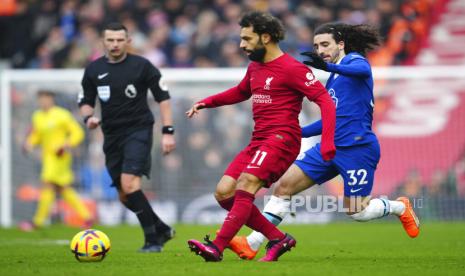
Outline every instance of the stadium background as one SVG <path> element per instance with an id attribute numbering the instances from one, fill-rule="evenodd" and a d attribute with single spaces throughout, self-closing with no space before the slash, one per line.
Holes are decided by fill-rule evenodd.
<path id="1" fill-rule="evenodd" d="M 390 67 L 383 77 L 376 80 L 375 130 L 379 136 L 382 148 L 382 159 L 377 173 L 374 194 L 392 197 L 402 194 L 414 198 L 419 216 L 424 220 L 465 220 L 465 136 L 464 77 L 456 77 L 465 64 L 465 21 L 465 2 L 458 0 L 421 0 L 399 1 L 378 0 L 274 1 L 246 0 L 187 1 L 173 0 L 156 2 L 147 0 L 35 1 L 9 1 L 0 4 L 0 50 L 2 82 L 12 89 L 1 90 L 3 102 L 6 92 L 11 96 L 11 129 L 1 129 L 11 135 L 11 156 L 2 156 L 2 162 L 11 162 L 12 174 L 11 183 L 1 183 L 1 188 L 11 184 L 12 223 L 31 218 L 38 196 L 40 162 L 37 157 L 25 157 L 20 150 L 28 129 L 30 116 L 35 107 L 35 92 L 40 88 L 48 88 L 58 93 L 57 103 L 69 109 L 79 118 L 76 101 L 82 71 L 78 70 L 103 53 L 97 33 L 106 22 L 120 20 L 129 28 L 133 41 L 132 52 L 143 55 L 155 65 L 174 75 L 192 74 L 191 78 L 202 77 L 203 81 L 170 81 L 176 129 L 177 151 L 168 157 L 161 157 L 159 146 L 159 125 L 155 125 L 156 138 L 153 149 L 152 178 L 144 183 L 144 188 L 159 214 L 170 222 L 216 223 L 221 221 L 225 213 L 214 202 L 212 192 L 226 165 L 247 142 L 253 127 L 248 103 L 202 112 L 198 118 L 187 120 L 183 113 L 195 100 L 233 85 L 239 80 L 232 77 L 243 71 L 248 61 L 238 47 L 238 18 L 243 11 L 253 9 L 269 11 L 283 20 L 287 30 L 287 38 L 282 44 L 283 49 L 299 59 L 299 52 L 311 50 L 312 31 L 319 24 L 336 20 L 352 24 L 367 23 L 378 26 L 385 40 L 383 46 L 368 57 L 374 67 Z M 117 203 L 116 193 L 109 187 L 109 179 L 104 168 L 101 131 L 88 132 L 86 142 L 75 153 L 76 186 L 93 209 L 102 224 L 133 223 L 137 220 Z M 345 214 L 329 213 L 309 213 L 302 210 L 287 222 L 302 223 L 322 223 L 345 218 Z M 340 195 L 342 190 L 341 179 L 335 179 L 329 183 L 306 192 L 308 196 L 325 195 Z M 67 206 L 58 203 L 53 220 L 79 224 Z M 315 106 L 306 103 L 300 121 L 305 124 L 318 119 L 319 113 Z M 404 76 L 393 80 L 387 76 L 396 70 L 406 69 Z M 261 206 L 268 191 L 262 191 L 256 202 Z M 426 67 L 430 77 L 414 77 Z M 33 80 L 35 74 L 45 73 L 45 81 Z M 206 77 L 194 68 L 211 69 Z M 235 67 L 234 71 L 218 71 L 217 67 Z M 172 71 L 171 68 L 191 68 L 195 71 Z M 50 69 L 77 69 L 72 71 L 44 71 Z M 75 81 L 69 81 L 64 76 L 75 74 Z M 307 147 L 316 141 L 312 139 L 304 143 Z M 234 74 L 221 80 L 221 74 Z M 26 69 L 40 71 L 20 71 Z"/>

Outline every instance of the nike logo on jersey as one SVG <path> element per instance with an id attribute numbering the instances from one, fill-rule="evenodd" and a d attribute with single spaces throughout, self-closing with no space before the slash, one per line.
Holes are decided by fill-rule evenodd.
<path id="1" fill-rule="evenodd" d="M 252 169 L 261 168 L 259 166 L 255 166 L 247 165 L 247 169 Z"/>
<path id="2" fill-rule="evenodd" d="M 363 189 L 364 188 L 360 188 L 356 189 L 351 188 L 350 191 L 352 193 L 358 192 L 359 191 Z"/>
<path id="3" fill-rule="evenodd" d="M 109 73 L 107 72 L 108 73 L 100 74 L 98 75 L 98 79 L 102 79 L 106 77 Z"/>

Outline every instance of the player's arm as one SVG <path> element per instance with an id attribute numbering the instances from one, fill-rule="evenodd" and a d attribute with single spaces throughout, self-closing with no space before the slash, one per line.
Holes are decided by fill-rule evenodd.
<path id="1" fill-rule="evenodd" d="M 28 129 L 28 134 L 25 141 L 23 145 L 23 149 L 25 153 L 29 153 L 33 151 L 34 147 L 40 144 L 41 140 L 39 133 L 36 131 L 35 122 L 37 118 L 35 118 L 35 115 L 33 115 L 32 120 L 32 124 L 29 130 Z"/>
<path id="2" fill-rule="evenodd" d="M 311 52 L 305 52 L 300 54 L 308 57 L 308 60 L 304 61 L 304 64 L 311 66 L 315 68 L 330 72 L 333 72 L 342 75 L 365 78 L 371 76 L 371 68 L 369 64 L 366 59 L 360 56 L 353 56 L 353 59 L 347 64 L 338 64 L 328 63 L 323 60 L 317 53 Z"/>
<path id="3" fill-rule="evenodd" d="M 172 112 L 170 97 L 167 85 L 163 81 L 161 74 L 158 69 L 154 67 L 151 63 L 147 62 L 145 70 L 145 76 L 146 83 L 150 90 L 155 100 L 159 104 L 160 110 L 160 114 L 162 125 L 162 151 L 164 155 L 168 154 L 175 149 L 176 145 L 174 134 L 174 130 Z"/>
<path id="4" fill-rule="evenodd" d="M 319 107 L 321 111 L 322 123 L 321 153 L 324 160 L 328 161 L 335 157 L 336 149 L 334 143 L 334 138 L 336 114 L 335 105 L 325 88 L 314 76 L 310 70 L 304 66 L 298 66 L 300 67 L 295 67 L 290 84 L 291 88 L 301 92 L 310 100 L 316 103 Z"/>
<path id="5" fill-rule="evenodd" d="M 80 125 L 75 119 L 72 115 L 71 113 L 67 113 L 66 116 L 66 125 L 68 133 L 68 137 L 67 140 L 66 145 L 72 148 L 76 147 L 80 144 L 81 144 L 84 139 L 84 131 Z"/>
<path id="6" fill-rule="evenodd" d="M 64 143 L 61 147 L 60 146 L 56 152 L 56 154 L 59 156 L 63 155 L 64 152 L 70 149 L 78 146 L 84 139 L 84 131 L 80 125 L 74 118 L 70 112 L 64 112 L 62 116 L 63 116 L 63 123 L 67 133 L 67 137 Z"/>
<path id="7" fill-rule="evenodd" d="M 323 121 L 319 120 L 306 126 L 302 127 L 302 137 L 305 138 L 311 137 L 322 134 L 322 122 Z"/>
<path id="8" fill-rule="evenodd" d="M 336 112 L 334 103 L 328 93 L 325 92 L 312 100 L 320 107 L 322 120 L 322 127 L 321 148 L 321 152 L 324 160 L 327 161 L 333 159 L 336 153 L 336 148 L 334 142 L 335 128 L 336 116 Z"/>
<path id="9" fill-rule="evenodd" d="M 166 100 L 159 103 L 160 109 L 160 114 L 163 127 L 162 128 L 162 151 L 164 155 L 168 154 L 175 149 L 176 145 L 174 134 L 174 129 L 173 125 L 172 112 L 170 100 Z"/>
<path id="10" fill-rule="evenodd" d="M 100 119 L 94 116 L 94 109 L 97 92 L 97 90 L 91 79 L 89 75 L 88 69 L 86 69 L 83 78 L 81 82 L 82 90 L 78 97 L 78 102 L 81 116 L 83 117 L 83 121 L 86 126 L 90 129 L 95 129 L 100 123 Z"/>
<path id="11" fill-rule="evenodd" d="M 218 94 L 216 94 L 199 101 L 192 106 L 186 113 L 190 119 L 194 114 L 198 113 L 200 109 L 207 108 L 211 108 L 238 103 L 246 100 L 250 98 L 252 94 L 251 95 L 250 83 L 249 78 L 250 80 L 249 72 L 247 71 L 246 75 L 238 85 Z"/>

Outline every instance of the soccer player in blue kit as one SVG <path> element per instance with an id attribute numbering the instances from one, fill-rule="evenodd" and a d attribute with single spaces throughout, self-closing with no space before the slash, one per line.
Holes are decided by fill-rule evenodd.
<path id="1" fill-rule="evenodd" d="M 320 152 L 320 144 L 299 155 L 294 163 L 276 184 L 272 197 L 263 210 L 265 216 L 277 226 L 290 211 L 291 197 L 316 184 L 322 184 L 340 174 L 344 181 L 344 207 L 351 218 L 357 221 L 364 222 L 392 214 L 398 216 L 407 234 L 414 239 L 419 233 L 419 221 L 415 214 L 408 198 L 402 197 L 392 200 L 381 198 L 370 198 L 373 185 L 375 171 L 380 158 L 380 147 L 376 136 L 372 129 L 374 101 L 373 90 L 373 79 L 370 65 L 365 57 L 366 53 L 378 45 L 380 41 L 378 31 L 367 25 L 351 25 L 340 23 L 330 23 L 319 26 L 315 31 L 314 42 L 315 52 L 306 52 L 301 54 L 309 58 L 304 63 L 318 69 L 331 72 L 326 87 L 336 106 L 336 130 L 335 134 L 336 156 L 333 160 L 324 161 Z M 260 233 L 255 231 L 246 237 L 237 235 L 228 246 L 243 259 L 253 259 L 266 238 Z M 302 128 L 302 137 L 309 137 L 320 135 L 322 131 L 321 120 Z"/>

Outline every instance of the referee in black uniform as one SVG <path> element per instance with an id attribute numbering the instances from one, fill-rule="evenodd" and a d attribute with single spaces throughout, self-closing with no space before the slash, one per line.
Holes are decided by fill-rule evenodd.
<path id="1" fill-rule="evenodd" d="M 85 70 L 82 82 L 83 91 L 79 96 L 80 111 L 86 125 L 90 129 L 95 129 L 101 124 L 104 136 L 103 150 L 106 158 L 106 165 L 114 185 L 118 189 L 120 201 L 137 216 L 145 235 L 145 243 L 139 252 L 160 252 L 166 242 L 174 236 L 174 230 L 164 223 L 155 213 L 141 190 L 141 177 L 150 175 L 154 117 L 148 105 L 147 98 L 147 90 L 150 89 L 155 99 L 159 103 L 162 123 L 162 146 L 163 154 L 168 154 L 175 148 L 174 129 L 172 125 L 172 116 L 169 93 L 161 78 L 161 73 L 145 58 L 127 53 L 127 49 L 131 41 L 125 26 L 119 23 L 110 23 L 104 29 L 102 35 L 106 54 L 88 65 Z M 101 120 L 94 115 L 95 100 L 98 96 L 101 107 Z"/>

